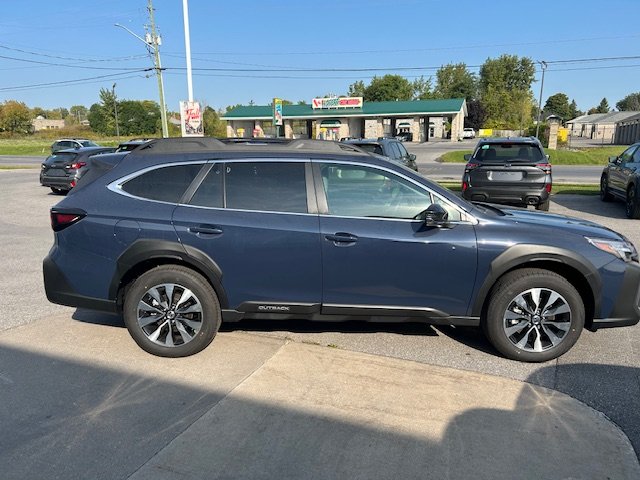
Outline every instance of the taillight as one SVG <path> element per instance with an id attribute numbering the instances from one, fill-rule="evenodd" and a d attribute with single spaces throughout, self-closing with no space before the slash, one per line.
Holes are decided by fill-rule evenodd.
<path id="1" fill-rule="evenodd" d="M 551 193 L 552 188 L 552 184 L 551 183 L 547 183 L 549 184 L 546 184 L 545 189 L 547 193 Z"/>
<path id="2" fill-rule="evenodd" d="M 468 185 L 466 181 L 463 181 L 462 184 L 462 190 L 463 192 L 467 190 L 468 189 Z"/>
<path id="3" fill-rule="evenodd" d="M 467 171 L 474 169 L 481 166 L 479 163 L 470 162 L 466 164 L 465 169 Z"/>
<path id="4" fill-rule="evenodd" d="M 540 163 L 535 166 L 543 170 L 547 174 L 551 173 L 551 164 L 547 163 Z"/>
<path id="5" fill-rule="evenodd" d="M 52 229 L 56 232 L 60 231 L 76 223 L 86 216 L 86 214 L 83 210 L 77 209 L 72 210 L 68 209 L 57 209 L 53 208 L 50 213 Z"/>
<path id="6" fill-rule="evenodd" d="M 71 164 L 66 168 L 77 169 L 86 166 L 86 162 L 75 162 Z"/>

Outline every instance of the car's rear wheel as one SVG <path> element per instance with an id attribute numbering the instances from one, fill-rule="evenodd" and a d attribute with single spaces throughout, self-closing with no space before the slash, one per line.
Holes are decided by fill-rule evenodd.
<path id="1" fill-rule="evenodd" d="M 632 185 L 628 189 L 626 197 L 626 205 L 625 212 L 627 217 L 631 219 L 640 219 L 640 197 L 638 193 L 638 187 Z"/>
<path id="2" fill-rule="evenodd" d="M 535 206 L 536 210 L 545 211 L 549 211 L 549 208 L 550 202 L 548 198 L 547 200 L 540 202 Z"/>
<path id="3" fill-rule="evenodd" d="M 563 277 L 551 271 L 530 268 L 513 271 L 501 278 L 493 288 L 483 325 L 487 338 L 497 350 L 510 359 L 531 362 L 542 362 L 556 358 L 565 353 L 576 343 L 584 326 L 585 318 L 584 304 L 577 290 Z"/>
<path id="4" fill-rule="evenodd" d="M 220 305 L 214 290 L 211 286 L 200 274 L 182 266 L 172 265 L 163 265 L 146 272 L 136 279 L 125 294 L 123 313 L 125 323 L 130 334 L 140 347 L 151 354 L 167 357 L 183 357 L 198 353 L 210 344 L 218 331 L 221 321 Z"/>
<path id="5" fill-rule="evenodd" d="M 608 178 L 605 174 L 601 176 L 600 185 L 600 199 L 605 202 L 608 202 L 614 199 L 612 195 L 609 191 L 608 184 Z"/>
<path id="6" fill-rule="evenodd" d="M 66 195 L 68 192 L 66 190 L 55 187 L 50 187 L 52 192 L 55 194 L 60 195 Z"/>

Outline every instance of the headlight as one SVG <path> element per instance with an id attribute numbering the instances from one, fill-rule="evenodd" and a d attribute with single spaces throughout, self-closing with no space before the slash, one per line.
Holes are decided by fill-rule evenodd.
<path id="1" fill-rule="evenodd" d="M 601 250 L 611 254 L 627 262 L 634 261 L 638 262 L 638 254 L 634 246 L 631 242 L 627 241 L 593 238 L 585 237 L 592 245 Z"/>

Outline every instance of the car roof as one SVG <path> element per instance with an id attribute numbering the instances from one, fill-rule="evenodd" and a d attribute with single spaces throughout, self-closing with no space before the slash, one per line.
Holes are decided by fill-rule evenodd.
<path id="1" fill-rule="evenodd" d="M 55 140 L 55 142 L 66 141 L 93 141 L 86 138 L 62 138 Z"/>
<path id="2" fill-rule="evenodd" d="M 76 148 L 65 149 L 59 150 L 55 152 L 56 155 L 62 153 L 79 153 L 77 154 L 84 153 L 97 152 L 107 150 L 114 150 L 116 147 L 93 146 L 89 147 L 82 147 L 75 149 Z"/>
<path id="3" fill-rule="evenodd" d="M 386 142 L 397 142 L 399 141 L 393 138 L 379 138 L 377 139 L 351 139 L 342 141 L 341 143 L 356 144 L 378 144 Z"/>
<path id="4" fill-rule="evenodd" d="M 525 144 L 529 144 L 533 143 L 540 144 L 539 140 L 535 137 L 492 137 L 490 138 L 484 138 L 480 139 L 478 143 L 487 144 L 502 144 L 506 143 L 515 144 L 520 143 Z"/>

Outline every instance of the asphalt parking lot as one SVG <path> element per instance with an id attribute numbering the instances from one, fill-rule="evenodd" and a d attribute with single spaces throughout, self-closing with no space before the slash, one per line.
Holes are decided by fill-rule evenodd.
<path id="1" fill-rule="evenodd" d="M 272 337 L 415 361 L 422 363 L 501 376 L 553 389 L 568 394 L 602 412 L 622 428 L 633 444 L 640 453 L 640 352 L 640 327 L 584 332 L 575 347 L 560 359 L 540 365 L 525 364 L 502 359 L 476 329 L 436 328 L 421 324 L 378 324 L 287 322 L 245 322 L 223 326 L 222 332 L 250 332 Z M 0 265 L 0 297 L 5 314 L 0 317 L 0 332 L 58 315 L 70 315 L 84 328 L 124 328 L 119 317 L 86 312 L 50 304 L 45 297 L 42 284 L 41 263 L 53 241 L 47 210 L 61 199 L 38 184 L 38 169 L 0 171 L 0 199 L 5 208 L 0 220 L 0 244 L 4 258 Z M 625 219 L 623 203 L 603 203 L 595 196 L 557 195 L 552 198 L 551 212 L 565 214 L 595 221 L 622 233 L 640 247 L 640 221 Z M 101 350 L 97 355 L 109 356 L 109 352 Z M 0 386 L 3 371 L 0 365 Z"/>

